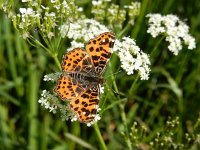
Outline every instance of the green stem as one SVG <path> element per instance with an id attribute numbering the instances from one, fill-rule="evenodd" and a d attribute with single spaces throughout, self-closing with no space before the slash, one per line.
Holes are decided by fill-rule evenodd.
<path id="1" fill-rule="evenodd" d="M 125 33 L 126 32 L 129 30 L 132 25 L 129 23 L 128 23 L 124 29 L 118 34 L 117 38 L 120 39 Z"/>
<path id="2" fill-rule="evenodd" d="M 36 39 L 34 37 L 30 36 L 30 38 L 36 44 L 35 46 L 31 41 L 27 39 L 28 43 L 31 45 L 35 47 L 38 47 L 39 46 L 43 48 L 44 50 L 46 50 L 49 54 L 51 54 L 51 51 L 47 48 L 40 42 Z M 37 45 L 39 45 L 37 46 Z"/>
<path id="3" fill-rule="evenodd" d="M 141 4 L 141 12 L 140 10 L 139 18 L 137 20 L 135 26 L 134 24 L 134 29 L 132 30 L 131 37 L 135 39 L 136 39 L 136 38 L 138 35 L 140 31 L 141 27 L 144 27 L 141 25 L 145 24 L 143 22 L 145 19 L 144 18 L 146 14 L 146 11 L 149 9 L 147 8 L 150 1 L 148 0 L 143 0 Z"/>
<path id="4" fill-rule="evenodd" d="M 133 92 L 136 87 L 137 86 L 135 86 L 139 78 L 139 73 L 136 78 L 132 84 L 130 90 L 129 91 L 129 95 L 133 93 Z"/>
<path id="5" fill-rule="evenodd" d="M 53 54 L 55 55 L 52 54 L 52 55 L 53 58 L 57 66 L 58 66 L 59 70 L 62 70 L 61 65 L 58 59 L 57 54 Z"/>
<path id="6" fill-rule="evenodd" d="M 37 80 L 37 75 L 36 66 L 33 64 L 31 64 L 28 70 L 29 76 L 29 81 L 30 81 L 28 85 L 32 85 L 30 86 L 28 86 L 27 93 L 28 97 L 29 109 L 28 117 L 29 121 L 29 128 L 28 145 L 28 149 L 38 149 L 38 120 L 37 122 L 38 108 L 37 98 L 38 90 L 38 83 L 36 82 Z"/>
<path id="7" fill-rule="evenodd" d="M 129 149 L 130 150 L 132 150 L 131 141 L 130 139 L 128 130 L 127 125 L 126 115 L 124 111 L 124 105 L 122 103 L 118 106 L 120 107 L 120 111 L 123 125 L 124 127 L 126 138 L 125 137 L 125 142 L 126 142 Z"/>
<path id="8" fill-rule="evenodd" d="M 99 129 L 98 125 L 96 122 L 93 127 L 94 127 L 96 134 L 99 140 L 100 144 L 102 150 L 107 150 L 107 148 L 104 141 Z"/>
<path id="9" fill-rule="evenodd" d="M 123 125 L 124 127 L 126 138 L 125 137 L 125 142 L 126 142 L 129 149 L 132 150 L 131 142 L 130 139 L 128 130 L 127 125 L 126 115 L 124 111 L 124 104 L 121 103 L 119 104 L 121 116 Z M 117 87 L 116 82 L 115 83 L 113 72 L 111 68 L 111 76 L 113 83 L 114 89 L 118 94 L 119 92 L 119 91 Z M 118 97 L 117 95 L 118 99 L 120 99 L 119 95 Z"/>
<path id="10" fill-rule="evenodd" d="M 155 58 L 155 55 L 157 51 L 156 51 L 158 48 L 158 46 L 161 42 L 166 36 L 164 34 L 156 44 L 154 47 L 155 48 L 151 51 L 150 55 L 150 59 L 151 58 Z M 154 60 L 155 60 L 156 59 L 154 59 Z"/>

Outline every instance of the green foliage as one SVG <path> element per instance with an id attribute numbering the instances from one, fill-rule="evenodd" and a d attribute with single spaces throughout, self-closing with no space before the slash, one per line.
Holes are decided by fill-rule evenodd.
<path id="1" fill-rule="evenodd" d="M 199 76 L 200 72 L 200 46 L 198 42 L 200 40 L 199 1 L 188 1 L 184 3 L 180 0 L 176 1 L 170 0 L 165 2 L 156 0 L 152 1 L 144 0 L 141 4 L 140 12 L 131 10 L 128 6 L 134 5 L 131 1 L 115 1 L 107 2 L 104 0 L 103 4 L 99 6 L 93 6 L 90 1 L 76 1 L 77 6 L 71 4 L 72 13 L 60 14 L 61 22 L 72 22 L 84 17 L 96 19 L 107 26 L 114 31 L 119 39 L 125 36 L 129 36 L 135 39 L 137 44 L 144 52 L 150 54 L 151 66 L 150 79 L 146 81 L 140 80 L 137 74 L 131 75 L 127 75 L 125 71 L 120 69 L 120 62 L 117 55 L 113 54 L 108 68 L 105 74 L 107 82 L 104 93 L 100 101 L 101 113 L 101 120 L 92 127 L 88 127 L 84 124 L 78 122 L 62 121 L 58 115 L 50 113 L 39 105 L 38 100 L 43 89 L 48 89 L 52 91 L 54 84 L 43 82 L 43 75 L 55 72 L 60 69 L 60 60 L 61 56 L 69 46 L 69 39 L 65 40 L 61 39 L 60 35 L 50 20 L 36 20 L 28 23 L 24 30 L 15 29 L 19 23 L 19 18 L 14 21 L 14 26 L 9 18 L 16 9 L 19 13 L 18 7 L 27 7 L 25 3 L 12 5 L 12 0 L 7 6 L 7 10 L 1 11 L 0 22 L 0 113 L 0 149 L 52 149 L 57 150 L 72 149 L 142 149 L 146 150 L 151 149 L 187 149 L 196 150 L 200 149 L 200 100 L 200 80 Z M 196 49 L 191 51 L 184 47 L 176 57 L 168 50 L 167 45 L 162 36 L 153 38 L 147 33 L 147 27 L 146 14 L 155 12 L 165 14 L 176 14 L 181 18 L 188 18 L 187 23 L 190 27 L 190 32 L 195 38 L 197 42 Z M 48 6 L 53 10 L 51 2 L 45 1 L 37 7 Z M 83 7 L 82 13 L 78 14 L 77 7 Z M 55 34 L 55 38 L 47 35 L 51 32 Z M 24 40 L 24 33 L 31 33 L 25 36 L 29 41 Z M 1 0 L 0 9 L 4 9 Z M 114 14 L 107 10 L 112 9 Z M 36 27 L 39 32 L 34 32 Z"/>

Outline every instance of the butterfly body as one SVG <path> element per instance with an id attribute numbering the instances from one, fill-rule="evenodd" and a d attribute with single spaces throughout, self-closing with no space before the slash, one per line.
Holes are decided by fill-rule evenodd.
<path id="1" fill-rule="evenodd" d="M 113 47 L 115 38 L 114 34 L 110 32 L 106 32 L 101 34 L 97 37 L 90 40 L 86 46 L 86 51 L 81 48 L 77 48 L 65 54 L 63 58 L 62 65 L 62 70 L 63 72 L 59 78 L 56 86 L 54 90 L 61 99 L 70 101 L 70 108 L 78 117 L 80 121 L 86 123 L 90 122 L 94 119 L 97 112 L 98 105 L 99 101 L 100 85 L 105 82 L 102 75 L 103 74 L 111 55 L 111 48 Z"/>
<path id="2" fill-rule="evenodd" d="M 105 83 L 105 79 L 104 81 L 103 76 L 99 76 L 101 77 L 92 75 L 82 72 L 68 72 L 70 73 L 65 73 L 63 74 L 67 75 L 73 79 L 73 81 L 75 81 L 82 84 L 82 85 L 89 86 L 90 84 L 90 88 L 92 86 L 97 86 L 97 85 Z"/>

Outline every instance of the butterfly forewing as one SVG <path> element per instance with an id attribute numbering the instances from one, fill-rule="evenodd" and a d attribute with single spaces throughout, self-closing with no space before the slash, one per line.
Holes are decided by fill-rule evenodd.
<path id="1" fill-rule="evenodd" d="M 96 75 L 96 76 L 100 76 L 103 72 L 111 56 L 111 48 L 113 47 L 115 38 L 114 34 L 110 32 L 106 32 L 102 34 L 101 34 L 97 37 L 93 39 L 90 40 L 86 46 L 86 51 L 87 51 L 89 55 L 93 65 L 95 69 L 95 72 L 92 73 Z"/>
<path id="2" fill-rule="evenodd" d="M 63 71 L 68 72 L 86 72 L 90 71 L 92 67 L 93 67 L 89 56 L 87 52 L 84 50 L 80 48 L 76 48 L 71 51 L 67 53 L 63 56 L 63 58 L 61 66 Z"/>

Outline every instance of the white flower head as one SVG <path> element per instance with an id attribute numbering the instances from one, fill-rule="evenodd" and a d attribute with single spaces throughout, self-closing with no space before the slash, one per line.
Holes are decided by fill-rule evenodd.
<path id="1" fill-rule="evenodd" d="M 71 48 L 70 46 L 69 50 L 73 50 L 75 48 L 79 47 L 80 48 L 84 48 L 84 44 L 80 42 L 78 42 L 75 40 L 74 39 L 71 43 Z"/>
<path id="2" fill-rule="evenodd" d="M 100 92 L 101 94 L 104 93 L 104 89 L 105 90 L 103 86 L 100 86 Z"/>
<path id="3" fill-rule="evenodd" d="M 102 5 L 103 1 L 99 0 L 100 1 L 92 0 L 92 5 L 95 6 Z"/>
<path id="4" fill-rule="evenodd" d="M 53 73 L 45 75 L 44 76 L 43 80 L 46 81 L 53 81 L 51 82 L 57 81 L 58 77 L 62 74 L 58 72 L 55 73 Z"/>
<path id="5" fill-rule="evenodd" d="M 121 62 L 121 67 L 126 71 L 128 75 L 134 74 L 135 71 L 139 71 L 138 72 L 140 76 L 141 80 L 147 80 L 149 76 L 150 68 L 149 69 L 150 61 L 148 55 L 140 50 L 140 49 L 136 44 L 134 40 L 128 37 L 123 37 L 121 42 L 118 40 L 116 40 L 113 50 L 113 51 L 117 52 Z"/>
<path id="6" fill-rule="evenodd" d="M 94 117 L 94 120 L 88 123 L 87 124 L 88 128 L 89 127 L 99 121 L 101 118 L 99 115 L 100 114 L 96 114 Z"/>
<path id="7" fill-rule="evenodd" d="M 22 2 L 29 2 L 33 0 L 31 0 L 22 0 Z"/>
<path id="8" fill-rule="evenodd" d="M 60 108 L 57 106 L 59 106 L 58 102 L 58 98 L 51 94 L 50 93 L 50 92 L 46 90 L 42 90 L 44 91 L 42 92 L 41 97 L 38 101 L 39 104 L 40 102 L 41 106 L 45 106 L 43 107 L 50 110 L 49 111 L 55 114 L 56 113 L 58 108 Z"/>
<path id="9" fill-rule="evenodd" d="M 31 8 L 26 8 L 28 9 L 24 8 L 20 8 L 19 10 L 22 15 L 31 15 L 33 13 L 33 9 Z"/>
<path id="10" fill-rule="evenodd" d="M 150 33 L 154 38 L 161 34 L 167 35 L 166 36 L 166 41 L 170 43 L 169 44 L 168 48 L 174 55 L 178 55 L 179 51 L 181 50 L 183 46 L 182 45 L 183 43 L 188 46 L 188 49 L 194 49 L 196 46 L 195 39 L 187 32 L 189 32 L 189 28 L 188 25 L 187 25 L 176 16 L 174 15 L 169 15 L 163 16 L 160 14 L 149 14 L 146 16 L 150 19 L 148 20 L 149 24 L 149 27 L 147 31 L 147 33 Z"/>
<path id="11" fill-rule="evenodd" d="M 75 115 L 71 118 L 71 122 L 77 121 L 78 120 L 78 116 L 76 115 Z"/>
<path id="12" fill-rule="evenodd" d="M 98 35 L 104 32 L 108 32 L 109 30 L 105 26 L 101 24 L 97 21 L 92 19 L 81 19 L 76 22 L 68 24 L 67 23 L 62 25 L 60 28 L 61 37 L 67 37 L 75 40 L 79 39 L 83 39 L 85 41 L 89 41 L 92 37 L 93 39 L 94 35 Z"/>
<path id="13" fill-rule="evenodd" d="M 55 3 L 59 0 L 51 0 L 51 3 Z"/>

